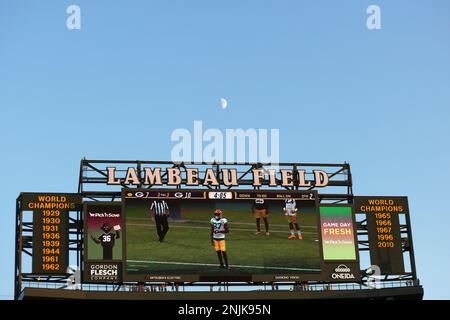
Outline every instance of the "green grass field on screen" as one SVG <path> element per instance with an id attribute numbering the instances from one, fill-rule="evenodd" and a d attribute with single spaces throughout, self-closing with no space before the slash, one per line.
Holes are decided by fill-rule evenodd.
<path id="1" fill-rule="evenodd" d="M 191 202 L 181 208 L 181 219 L 169 220 L 170 229 L 163 243 L 157 242 L 156 226 L 149 218 L 148 207 L 141 205 L 132 205 L 127 207 L 125 211 L 126 221 L 126 255 L 127 260 L 126 267 L 129 274 L 159 274 L 163 273 L 172 274 L 268 274 L 309 273 L 320 272 L 320 255 L 316 215 L 312 208 L 301 210 L 298 219 L 303 235 L 303 239 L 288 239 L 289 233 L 288 223 L 281 209 L 281 205 L 270 206 L 269 218 L 271 235 L 255 235 L 256 228 L 250 205 L 226 203 L 222 205 L 223 216 L 229 220 L 230 233 L 226 235 L 226 244 L 231 270 L 222 270 L 218 268 L 218 261 L 216 253 L 210 243 L 210 221 L 214 208 L 211 203 L 204 204 L 200 207 L 197 203 Z M 264 225 L 261 220 L 261 228 L 264 232 Z"/>

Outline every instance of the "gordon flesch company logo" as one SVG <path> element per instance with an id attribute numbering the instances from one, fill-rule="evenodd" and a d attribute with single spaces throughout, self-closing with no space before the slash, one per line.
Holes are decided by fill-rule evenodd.
<path id="1" fill-rule="evenodd" d="M 331 278 L 333 279 L 346 280 L 355 279 L 355 277 L 350 268 L 344 264 L 340 264 L 334 269 L 334 273 L 331 274 Z"/>
<path id="2" fill-rule="evenodd" d="M 101 263 L 94 263 L 89 265 L 89 272 L 90 280 L 99 281 L 117 281 L 119 277 L 119 265 L 117 264 L 113 264 L 109 263 L 105 264 Z"/>

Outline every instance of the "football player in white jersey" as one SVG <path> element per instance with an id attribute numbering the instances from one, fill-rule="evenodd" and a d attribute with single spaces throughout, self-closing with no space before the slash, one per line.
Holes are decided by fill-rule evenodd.
<path id="1" fill-rule="evenodd" d="M 285 206 L 283 209 L 284 214 L 287 216 L 290 230 L 290 234 L 289 239 L 294 239 L 296 238 L 294 230 L 294 225 L 296 230 L 298 235 L 297 234 L 298 239 L 302 239 L 302 235 L 297 221 L 297 216 L 298 210 L 296 206 L 296 202 L 295 199 L 286 199 L 285 202 Z"/>
<path id="2" fill-rule="evenodd" d="M 225 234 L 229 232 L 228 222 L 227 219 L 222 217 L 222 211 L 218 209 L 214 211 L 214 217 L 210 220 L 211 226 L 211 245 L 214 246 L 216 252 L 220 263 L 220 268 L 225 269 L 229 269 L 228 258 L 226 250 L 225 239 Z"/>

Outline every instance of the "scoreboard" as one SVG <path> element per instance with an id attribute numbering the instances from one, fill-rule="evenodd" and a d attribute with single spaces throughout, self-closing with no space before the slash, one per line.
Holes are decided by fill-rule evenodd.
<path id="1" fill-rule="evenodd" d="M 240 281 L 265 281 L 281 279 L 295 280 L 304 279 L 321 279 L 321 270 L 320 231 L 318 226 L 317 191 L 262 190 L 251 190 L 235 189 L 225 190 L 191 189 L 159 189 L 154 190 L 142 189 L 122 189 L 122 211 L 125 217 L 124 279 L 131 281 Z M 222 260 L 218 260 L 215 248 L 211 246 L 214 211 L 220 209 L 230 231 L 223 239 L 225 252 L 229 261 L 229 269 L 219 269 Z M 164 208 L 170 217 L 163 245 L 159 245 L 158 215 L 154 224 L 151 219 L 152 208 Z M 289 202 L 299 212 L 294 214 L 299 224 L 303 224 L 304 240 L 299 240 L 293 217 L 291 223 L 283 210 Z M 290 223 L 296 239 L 288 239 Z"/>
<path id="2" fill-rule="evenodd" d="M 403 243 L 401 232 L 401 215 L 409 215 L 407 197 L 354 197 L 354 204 L 320 204 L 318 191 L 280 190 L 253 190 L 235 189 L 221 190 L 199 189 L 133 189 L 123 188 L 120 201 L 110 202 L 83 201 L 81 194 L 37 193 L 22 193 L 22 210 L 33 211 L 32 274 L 65 275 L 69 264 L 69 212 L 82 210 L 84 218 L 84 281 L 92 283 L 117 283 L 123 281 L 243 281 L 247 282 L 323 280 L 333 282 L 357 282 L 361 280 L 355 214 L 365 214 L 371 264 L 379 266 L 382 274 L 404 274 Z M 226 236 L 227 251 L 231 270 L 219 270 L 216 256 L 210 244 L 211 220 L 216 209 L 220 209 L 231 230 Z M 154 206 L 166 206 L 170 212 L 165 245 L 159 245 L 157 240 L 158 226 L 152 213 Z M 286 208 L 289 204 L 295 208 L 295 218 L 286 215 Z"/>
<path id="3" fill-rule="evenodd" d="M 19 298 L 25 287 L 38 287 L 80 290 L 128 286 L 140 288 L 147 285 L 178 286 L 215 286 L 221 283 L 247 287 L 258 285 L 295 285 L 300 289 L 323 284 L 325 290 L 344 287 L 351 283 L 351 288 L 380 288 L 385 282 L 402 281 L 415 285 L 417 279 L 410 217 L 407 197 L 391 196 L 354 196 L 349 164 L 282 163 L 278 171 L 259 164 L 242 163 L 234 164 L 174 163 L 167 161 L 81 160 L 78 193 L 21 192 L 16 200 L 15 283 L 15 297 Z"/>
<path id="4" fill-rule="evenodd" d="M 123 198 L 149 199 L 186 200 L 248 200 L 260 199 L 271 200 L 283 200 L 287 199 L 310 200 L 316 200 L 317 196 L 316 191 L 289 191 L 283 190 L 275 191 L 242 190 L 222 191 L 198 190 L 185 190 L 181 189 L 175 190 L 148 190 L 142 189 L 135 190 L 123 189 Z"/>
<path id="5" fill-rule="evenodd" d="M 36 274 L 66 274 L 69 260 L 68 261 L 69 225 L 69 211 L 80 211 L 82 199 L 80 195 L 76 194 L 57 194 L 35 193 L 23 193 L 22 198 L 24 210 L 28 210 L 33 212 L 33 249 L 32 272 Z"/>
<path id="6" fill-rule="evenodd" d="M 125 281 L 240 281 L 244 282 L 277 281 L 328 280 L 335 282 L 344 281 L 359 281 L 360 278 L 352 207 L 339 205 L 320 206 L 317 191 L 277 190 L 247 190 L 241 189 L 219 190 L 185 189 L 122 189 L 122 212 L 125 218 L 124 230 L 125 238 L 123 268 Z M 229 227 L 229 233 L 225 235 L 226 252 L 230 263 L 230 270 L 221 270 L 210 241 L 211 226 L 215 209 L 220 209 Z M 166 208 L 170 215 L 169 227 L 164 245 L 159 245 L 156 235 L 157 225 L 151 222 L 150 213 L 153 207 Z M 288 214 L 290 209 L 294 210 L 292 215 Z"/>
<path id="7" fill-rule="evenodd" d="M 405 274 L 402 244 L 400 221 L 400 215 L 409 215 L 408 203 L 406 197 L 371 197 L 357 196 L 354 200 L 355 212 L 366 214 L 367 226 L 371 264 L 379 267 L 382 274 Z"/>

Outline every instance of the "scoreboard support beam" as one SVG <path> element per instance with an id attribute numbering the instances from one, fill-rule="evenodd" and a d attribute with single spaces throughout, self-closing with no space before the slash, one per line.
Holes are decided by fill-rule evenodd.
<path id="1" fill-rule="evenodd" d="M 16 228 L 15 233 L 15 256 L 14 279 L 14 299 L 17 300 L 20 294 L 22 286 L 21 282 L 22 274 L 22 261 L 21 257 L 22 253 L 22 213 L 20 209 L 20 196 L 16 200 L 16 215 L 15 219 L 16 223 L 15 228 Z"/>

